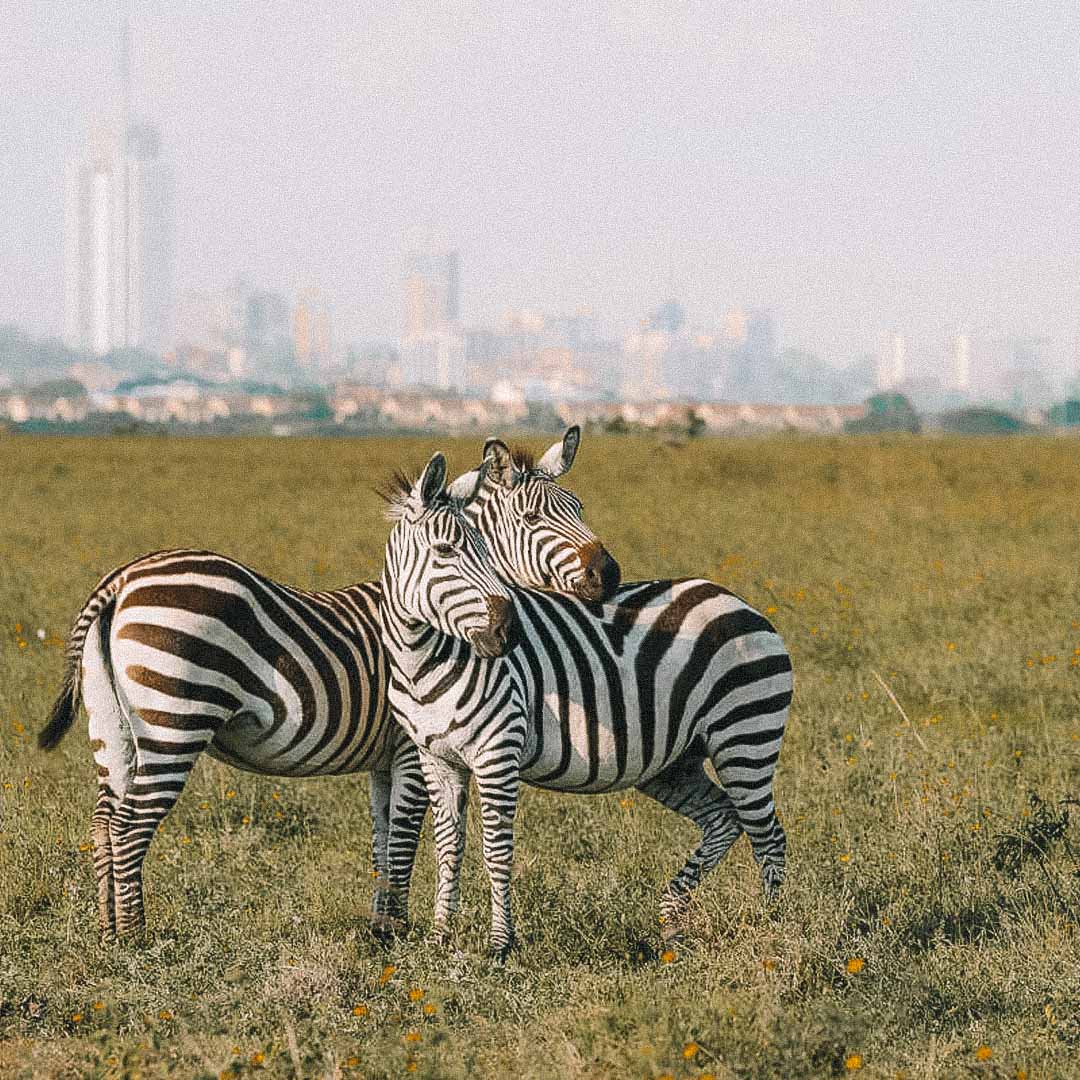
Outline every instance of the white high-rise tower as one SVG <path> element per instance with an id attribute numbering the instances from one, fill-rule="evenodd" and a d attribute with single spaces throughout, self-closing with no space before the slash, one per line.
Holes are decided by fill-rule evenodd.
<path id="1" fill-rule="evenodd" d="M 877 384 L 879 390 L 889 390 L 895 388 L 907 379 L 907 355 L 906 338 L 900 333 L 894 332 L 888 335 L 886 344 L 879 355 L 877 367 Z"/>
<path id="2" fill-rule="evenodd" d="M 98 126 L 81 157 L 68 166 L 65 214 L 65 336 L 68 346 L 101 355 L 117 348 L 136 347 L 158 352 L 172 344 L 173 294 L 173 232 L 170 171 L 161 154 L 160 135 L 154 126 L 131 119 L 128 32 L 124 27 L 124 114 L 122 120 Z"/>
<path id="3" fill-rule="evenodd" d="M 961 331 L 952 338 L 951 361 L 951 389 L 961 393 L 969 393 L 971 388 L 971 337 L 966 331 Z"/>

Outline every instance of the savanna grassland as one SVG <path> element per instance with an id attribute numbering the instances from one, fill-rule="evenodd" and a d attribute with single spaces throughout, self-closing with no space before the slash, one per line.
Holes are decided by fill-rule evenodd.
<path id="1" fill-rule="evenodd" d="M 793 652 L 797 696 L 778 773 L 777 802 L 789 836 L 789 875 L 781 903 L 766 910 L 745 840 L 698 892 L 687 937 L 661 953 L 655 909 L 662 887 L 696 841 L 693 827 L 635 793 L 579 798 L 526 791 L 520 813 L 514 893 L 522 948 L 502 967 L 485 958 L 488 894 L 471 822 L 462 925 L 450 950 L 428 942 L 434 863 L 426 832 L 416 873 L 413 934 L 385 950 L 368 935 L 370 823 L 364 777 L 282 782 L 236 772 L 205 757 L 153 845 L 146 869 L 148 940 L 140 947 L 98 946 L 89 832 L 95 775 L 82 722 L 52 756 L 33 745 L 60 681 L 63 636 L 98 575 L 141 552 L 181 544 L 219 549 L 300 587 L 331 587 L 378 575 L 387 528 L 371 486 L 396 464 L 422 462 L 440 444 L 462 471 L 478 460 L 480 442 L 2 438 L 0 457 L 0 1076 L 399 1077 L 818 1077 L 1080 1076 L 1080 828 L 1063 820 L 1063 801 L 1080 793 L 1080 441 L 827 440 L 700 441 L 683 448 L 587 434 L 568 485 L 584 499 L 587 518 L 622 563 L 625 579 L 694 574 L 713 577 L 768 613 Z"/>

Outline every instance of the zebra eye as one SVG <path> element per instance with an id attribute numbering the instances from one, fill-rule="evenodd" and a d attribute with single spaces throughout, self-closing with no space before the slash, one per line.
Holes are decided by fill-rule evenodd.
<path id="1" fill-rule="evenodd" d="M 524 524 L 532 526 L 537 525 L 540 521 L 540 514 L 534 511 L 528 511 L 523 516 Z"/>
<path id="2" fill-rule="evenodd" d="M 437 555 L 443 558 L 450 558 L 454 556 L 456 552 L 454 546 L 448 543 L 438 543 L 432 546 Z"/>

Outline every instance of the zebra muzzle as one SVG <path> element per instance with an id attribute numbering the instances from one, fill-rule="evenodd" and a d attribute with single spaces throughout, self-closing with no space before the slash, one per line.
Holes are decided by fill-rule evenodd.
<path id="1" fill-rule="evenodd" d="M 516 619 L 512 602 L 504 597 L 491 596 L 486 599 L 488 611 L 488 624 L 486 628 L 474 631 L 470 636 L 470 642 L 478 654 L 483 657 L 496 657 L 505 654 L 511 646 Z"/>
<path id="2" fill-rule="evenodd" d="M 621 582 L 621 570 L 618 564 L 600 543 L 594 541 L 578 550 L 583 567 L 583 574 L 575 586 L 575 592 L 582 599 L 594 602 L 603 602 L 611 599 Z"/>

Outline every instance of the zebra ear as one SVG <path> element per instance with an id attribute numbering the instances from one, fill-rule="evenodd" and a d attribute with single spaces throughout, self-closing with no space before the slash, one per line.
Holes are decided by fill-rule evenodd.
<path id="1" fill-rule="evenodd" d="M 427 508 L 442 494 L 445 488 L 446 472 L 446 460 L 442 452 L 436 452 L 425 467 L 414 489 L 423 507 Z"/>
<path id="2" fill-rule="evenodd" d="M 546 474 L 552 479 L 556 479 L 569 471 L 575 459 L 580 439 L 580 426 L 574 425 L 567 429 L 561 442 L 555 444 L 541 457 L 536 466 L 537 470 Z"/>
<path id="3" fill-rule="evenodd" d="M 482 484 L 488 469 L 489 459 L 485 460 L 479 468 L 469 471 L 456 479 L 447 487 L 447 494 L 463 506 L 471 502 L 478 492 Z"/>
<path id="4" fill-rule="evenodd" d="M 511 453 L 508 447 L 501 439 L 490 438 L 485 441 L 483 452 L 483 458 L 488 464 L 487 474 L 496 483 L 506 488 L 512 488 L 514 479 L 514 469 Z"/>

